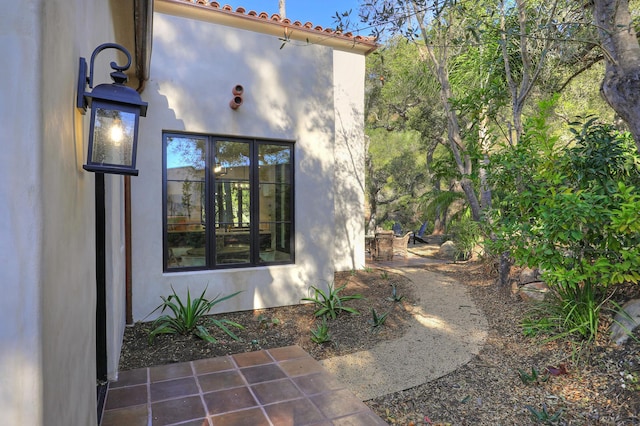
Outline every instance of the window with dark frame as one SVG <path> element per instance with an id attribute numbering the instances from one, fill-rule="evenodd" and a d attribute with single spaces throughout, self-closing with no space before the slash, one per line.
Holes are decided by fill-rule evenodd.
<path id="1" fill-rule="evenodd" d="M 198 270 L 294 263 L 293 142 L 165 132 L 163 138 L 164 271 Z"/>

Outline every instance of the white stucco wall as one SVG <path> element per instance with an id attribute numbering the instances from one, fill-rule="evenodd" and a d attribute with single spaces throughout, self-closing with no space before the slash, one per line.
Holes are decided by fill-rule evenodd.
<path id="1" fill-rule="evenodd" d="M 0 270 L 0 285 L 2 292 L 0 299 L 0 404 L 3 421 L 9 424 L 42 424 L 42 350 L 40 318 L 40 278 L 42 273 L 40 248 L 42 241 L 39 231 L 43 207 L 39 194 L 41 151 L 35 150 L 33 141 L 41 141 L 42 131 L 33 121 L 39 116 L 40 63 L 34 61 L 38 56 L 40 39 L 39 22 L 40 2 L 30 1 L 19 7 L 5 8 L 0 16 L 0 51 L 4 61 L 4 78 L 0 79 L 0 125 L 3 130 L 2 147 L 0 155 L 0 257 L 3 266 Z"/>
<path id="2" fill-rule="evenodd" d="M 100 0 L 28 0 L 12 6 L 6 4 L 0 17 L 0 52 L 5 63 L 3 77 L 0 81 L 0 125 L 4 134 L 0 162 L 0 257 L 4 260 L 0 275 L 0 423 L 8 425 L 96 425 L 95 312 L 95 243 L 94 176 L 82 170 L 86 148 L 88 120 L 75 110 L 78 57 L 88 56 L 99 43 L 114 42 L 111 3 Z M 108 178 L 108 192 L 113 200 L 121 199 L 119 180 Z M 110 339 L 113 372 L 120 347 L 113 346 L 116 339 Z M 111 265 L 122 268 L 121 254 L 111 253 Z M 112 312 L 122 311 L 123 301 L 112 304 Z M 110 331 L 116 335 L 122 327 L 114 322 Z M 106 70 L 96 74 L 96 78 L 109 78 Z M 119 291 L 110 283 L 111 298 Z M 103 66 L 114 58 L 106 54 Z M 114 281 L 120 273 L 110 270 Z"/>
<path id="3" fill-rule="evenodd" d="M 364 82 L 365 56 L 335 50 L 333 75 L 335 87 L 334 92 L 335 116 L 335 144 L 334 148 L 335 162 L 335 228 L 336 238 L 334 259 L 336 270 L 362 269 L 365 265 L 364 230 L 365 153 L 364 134 Z"/>
<path id="4" fill-rule="evenodd" d="M 141 120 L 138 160 L 140 175 L 132 183 L 133 268 L 133 311 L 135 320 L 154 319 L 149 314 L 161 301 L 160 296 L 170 294 L 170 284 L 183 296 L 188 286 L 192 293 L 201 291 L 208 285 L 208 296 L 243 290 L 240 295 L 221 304 L 216 312 L 232 311 L 295 304 L 306 296 L 310 285 L 326 285 L 333 280 L 336 241 L 335 230 L 353 226 L 345 222 L 338 227 L 335 212 L 335 192 L 343 187 L 336 181 L 336 162 L 334 157 L 335 125 L 334 62 L 355 55 L 335 56 L 331 48 L 294 42 L 281 48 L 282 41 L 275 37 L 194 20 L 156 13 L 154 17 L 154 33 L 151 75 L 143 96 L 149 104 L 148 117 Z M 196 272 L 162 273 L 162 130 L 183 131 L 289 140 L 295 141 L 295 193 L 296 261 L 294 265 Z M 363 81 L 364 59 L 349 62 L 342 71 L 361 76 L 342 81 L 343 86 Z M 237 110 L 230 110 L 231 90 L 237 83 L 244 86 L 244 104 Z M 344 114 L 342 126 L 353 134 L 353 114 Z M 338 100 L 361 92 L 342 87 Z M 358 263 L 357 256 L 350 254 L 351 263 Z M 349 185 L 352 194 L 358 185 Z"/>

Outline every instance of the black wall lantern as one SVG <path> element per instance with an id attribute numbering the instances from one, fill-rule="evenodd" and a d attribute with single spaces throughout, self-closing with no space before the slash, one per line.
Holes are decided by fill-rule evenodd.
<path id="1" fill-rule="evenodd" d="M 127 77 L 124 72 L 131 66 L 131 55 L 124 47 L 113 43 L 106 43 L 99 46 L 93 51 L 90 61 L 90 73 L 87 77 L 87 64 L 85 58 L 80 57 L 77 100 L 77 106 L 84 115 L 87 107 L 91 108 L 91 119 L 87 160 L 84 169 L 92 172 L 131 175 L 138 176 L 136 166 L 137 136 L 140 116 L 146 116 L 147 103 L 142 101 L 140 95 L 133 89 L 125 85 Z M 114 70 L 110 75 L 114 82 L 110 84 L 101 84 L 93 88 L 94 60 L 101 51 L 110 48 L 118 50 L 125 54 L 128 62 L 123 66 L 119 66 L 116 62 L 111 62 L 110 66 Z M 90 92 L 85 91 L 87 83 L 94 91 Z"/>

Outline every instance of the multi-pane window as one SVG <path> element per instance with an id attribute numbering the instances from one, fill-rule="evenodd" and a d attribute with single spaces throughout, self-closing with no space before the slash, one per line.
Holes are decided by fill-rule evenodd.
<path id="1" fill-rule="evenodd" d="M 165 133 L 163 137 L 164 155 L 164 263 L 166 271 L 255 266 L 278 263 L 290 263 L 294 261 L 293 198 L 293 143 L 267 140 L 233 138 L 207 135 Z"/>

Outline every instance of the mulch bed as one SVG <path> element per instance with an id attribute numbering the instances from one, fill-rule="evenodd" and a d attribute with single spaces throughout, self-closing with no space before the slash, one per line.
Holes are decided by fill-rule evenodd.
<path id="1" fill-rule="evenodd" d="M 405 277 L 375 269 L 366 271 L 341 272 L 335 274 L 335 286 L 348 285 L 338 294 L 342 296 L 360 294 L 364 298 L 346 301 L 344 305 L 359 310 L 358 316 L 343 312 L 333 320 L 326 321 L 332 338 L 329 342 L 322 344 L 312 343 L 310 330 L 315 329 L 322 321 L 314 316 L 315 308 L 312 303 L 276 308 L 211 315 L 213 318 L 230 320 L 241 324 L 245 329 L 230 328 L 241 340 L 234 340 L 216 327 L 208 327 L 210 333 L 219 341 L 215 344 L 208 343 L 192 335 L 158 335 L 152 345 L 148 344 L 148 336 L 152 328 L 152 323 L 138 323 L 126 329 L 120 363 L 121 371 L 153 365 L 159 365 L 291 345 L 298 345 L 316 359 L 323 359 L 368 349 L 381 341 L 396 338 L 404 333 L 410 314 L 405 306 L 414 302 L 408 281 Z M 374 332 L 370 323 L 372 317 L 371 308 L 379 315 L 388 313 L 384 326 Z M 391 302 L 392 285 L 396 286 L 397 294 L 404 296 L 401 302 Z"/>
<path id="2" fill-rule="evenodd" d="M 489 334 L 483 349 L 471 362 L 446 376 L 419 386 L 365 402 L 389 424 L 414 425 L 516 425 L 541 424 L 587 425 L 640 425 L 640 331 L 635 333 L 636 340 L 619 347 L 609 344 L 606 328 L 612 320 L 605 309 L 599 340 L 588 346 L 569 340 L 544 341 L 542 337 L 524 337 L 519 325 L 528 306 L 509 291 L 496 288 L 494 271 L 486 263 L 467 263 L 428 265 L 429 270 L 452 276 L 467 287 L 476 304 L 484 311 L 489 324 Z M 237 322 L 246 327 L 237 333 L 241 340 L 236 342 L 212 327 L 211 332 L 219 341 L 214 345 L 190 336 L 159 336 L 152 345 L 148 344 L 149 323 L 140 323 L 126 329 L 120 366 L 122 370 L 297 344 L 318 360 L 367 349 L 384 340 L 396 338 L 404 333 L 409 315 L 405 307 L 414 302 L 409 285 L 404 277 L 374 269 L 336 274 L 335 285 L 348 284 L 343 294 L 362 294 L 366 299 L 350 301 L 346 304 L 359 310 L 361 315 L 340 314 L 337 319 L 328 322 L 332 336 L 331 342 L 319 345 L 310 341 L 311 331 L 320 321 L 313 316 L 314 305 L 300 305 L 278 308 L 216 315 Z M 379 332 L 371 332 L 371 307 L 379 313 L 389 312 L 387 321 Z M 400 303 L 389 301 L 392 282 L 404 298 Z M 539 378 L 528 383 L 522 382 L 520 370 L 529 373 L 538 372 Z M 618 292 L 625 297 L 640 297 L 636 285 Z"/>

